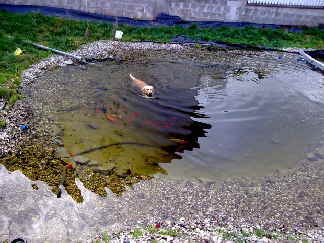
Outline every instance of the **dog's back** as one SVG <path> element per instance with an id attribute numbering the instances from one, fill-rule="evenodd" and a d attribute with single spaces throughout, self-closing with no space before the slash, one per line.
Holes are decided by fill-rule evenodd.
<path id="1" fill-rule="evenodd" d="M 139 87 L 138 88 L 142 89 L 146 86 L 148 85 L 143 81 L 136 78 L 131 74 L 129 74 L 129 75 L 135 86 Z"/>

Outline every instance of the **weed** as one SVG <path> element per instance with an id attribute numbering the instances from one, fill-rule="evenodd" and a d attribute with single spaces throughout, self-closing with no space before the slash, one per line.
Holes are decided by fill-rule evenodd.
<path id="1" fill-rule="evenodd" d="M 197 43 L 193 46 L 196 46 L 194 47 L 198 49 L 203 47 L 202 46 L 202 45 L 198 43 Z"/>
<path id="2" fill-rule="evenodd" d="M 16 94 L 16 91 L 12 89 L 1 87 L 0 88 L 0 98 L 3 98 L 9 100 L 12 96 Z"/>
<path id="3" fill-rule="evenodd" d="M 6 121 L 4 120 L 0 120 L 0 129 L 4 129 L 7 125 Z"/>
<path id="4" fill-rule="evenodd" d="M 17 93 L 15 89 L 11 89 L 2 87 L 0 87 L 0 98 L 4 98 L 4 99 L 8 100 L 9 104 L 14 104 L 17 100 L 21 98 L 21 96 Z"/>
<path id="5" fill-rule="evenodd" d="M 21 98 L 21 95 L 17 94 L 13 94 L 9 99 L 9 101 L 8 99 L 9 104 L 13 105 L 15 102 Z"/>
<path id="6" fill-rule="evenodd" d="M 173 229 L 162 229 L 161 231 L 160 229 L 158 233 L 161 235 L 166 235 L 174 237 L 179 236 L 182 234 L 178 231 Z"/>
<path id="7" fill-rule="evenodd" d="M 150 226 L 146 227 L 146 230 L 150 233 L 152 234 L 160 232 L 158 231 L 160 230 L 152 225 L 148 225 Z"/>
<path id="8" fill-rule="evenodd" d="M 102 239 L 104 243 L 109 243 L 111 240 L 111 238 L 107 232 L 104 232 L 102 235 Z"/>
<path id="9" fill-rule="evenodd" d="M 143 236 L 144 235 L 143 231 L 139 228 L 135 228 L 130 234 L 131 234 L 133 238 L 139 238 Z"/>

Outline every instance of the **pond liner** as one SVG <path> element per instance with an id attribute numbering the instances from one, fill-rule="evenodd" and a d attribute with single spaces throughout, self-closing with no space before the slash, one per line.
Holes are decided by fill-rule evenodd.
<path id="1" fill-rule="evenodd" d="M 324 50 L 317 50 L 313 51 L 306 51 L 304 52 L 314 58 L 323 58 L 324 60 Z"/>
<path id="2" fill-rule="evenodd" d="M 126 17 L 114 16 L 92 13 L 83 12 L 83 11 L 60 8 L 50 7 L 44 6 L 24 5 L 0 4 L 0 10 L 4 10 L 9 12 L 18 13 L 30 13 L 28 12 L 40 13 L 49 16 L 54 16 L 78 20 L 82 20 L 98 22 L 105 22 L 123 24 L 140 27 L 172 26 L 177 26 L 188 27 L 194 24 L 201 28 L 210 28 L 231 27 L 240 28 L 251 27 L 255 27 L 267 29 L 284 29 L 290 32 L 303 32 L 304 28 L 294 26 L 286 25 L 264 24 L 260 24 L 248 22 L 232 22 L 210 21 L 190 21 L 184 20 L 178 16 L 169 15 L 165 13 L 158 14 L 154 20 L 139 20 Z"/>
<path id="3" fill-rule="evenodd" d="M 293 51 L 285 50 L 277 48 L 274 48 L 262 46 L 255 46 L 244 44 L 237 44 L 224 42 L 218 41 L 208 41 L 192 39 L 192 38 L 182 35 L 178 35 L 171 39 L 169 43 L 176 44 L 191 44 L 193 45 L 198 44 L 206 46 L 213 46 L 225 49 L 246 49 L 262 51 L 270 51 L 285 52 L 297 54 L 300 53 L 297 51 Z"/>
<path id="4" fill-rule="evenodd" d="M 322 63 L 314 58 L 303 51 L 299 51 L 300 55 L 302 55 L 305 60 L 316 69 L 320 70 L 320 71 L 324 72 L 324 63 Z"/>

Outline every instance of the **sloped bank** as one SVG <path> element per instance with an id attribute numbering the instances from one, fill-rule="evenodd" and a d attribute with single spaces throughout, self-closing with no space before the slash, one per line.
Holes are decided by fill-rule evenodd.
<path id="1" fill-rule="evenodd" d="M 1 163 L 10 171 L 14 171 L 19 170 L 33 181 L 39 180 L 43 181 L 49 185 L 52 191 L 60 198 L 61 192 L 60 186 L 63 186 L 76 201 L 81 202 L 83 198 L 75 182 L 75 178 L 76 174 L 84 178 L 90 175 L 91 179 L 86 179 L 81 182 L 85 183 L 87 188 L 102 196 L 107 195 L 104 187 L 108 187 L 114 192 L 118 194 L 125 191 L 126 187 L 141 180 L 151 179 L 146 176 L 133 176 L 124 178 L 119 176 L 110 176 L 105 179 L 98 174 L 90 171 L 80 171 L 70 163 L 72 158 L 63 159 L 61 154 L 56 153 L 56 148 L 62 144 L 55 135 L 55 129 L 51 117 L 46 115 L 48 111 L 43 107 L 42 102 L 46 102 L 46 97 L 40 97 L 36 106 L 29 96 L 31 86 L 33 82 L 37 82 L 37 78 L 45 73 L 46 71 L 67 65 L 78 64 L 78 60 L 74 60 L 60 56 L 53 56 L 34 65 L 23 73 L 20 91 L 26 97 L 20 100 L 13 106 L 7 105 L 0 115 L 7 125 L 2 130 L 0 134 L 1 138 L 0 145 Z M 114 62 L 118 62 L 122 59 L 130 59 L 140 55 L 146 51 L 159 51 L 159 50 L 176 52 L 185 49 L 179 45 L 164 45 L 149 43 L 144 44 L 138 43 L 125 43 L 110 41 L 99 41 L 88 45 L 73 53 L 89 61 L 107 60 L 108 59 Z M 85 68 L 81 64 L 80 69 Z"/>
<path id="2" fill-rule="evenodd" d="M 119 197 L 108 191 L 108 197 L 104 199 L 87 189 L 87 184 L 77 179 L 75 182 L 84 198 L 83 204 L 78 204 L 72 200 L 65 190 L 61 191 L 60 199 L 56 198 L 49 190 L 48 186 L 40 181 L 35 182 L 38 191 L 32 189 L 30 180 L 17 171 L 10 174 L 2 167 L 0 184 L 2 188 L 0 196 L 2 201 L 0 205 L 2 213 L 0 239 L 3 240 L 21 237 L 34 242 L 54 241 L 92 241 L 99 232 L 107 231 L 109 234 L 138 226 L 154 225 L 158 224 L 176 226 L 195 230 L 195 226 L 200 230 L 208 232 L 219 227 L 238 232 L 256 228 L 270 232 L 293 233 L 307 239 L 323 240 L 323 197 L 322 193 L 323 183 L 323 149 L 319 148 L 308 160 L 302 161 L 293 169 L 276 173 L 261 179 L 245 178 L 222 181 L 186 181 L 155 179 L 139 182 Z M 7 111 L 12 120 L 7 119 L 9 126 L 6 131 L 8 141 L 3 147 L 3 151 L 18 152 L 14 148 L 19 143 L 48 141 L 49 149 L 58 142 L 52 136 L 51 119 L 43 121 L 37 117 L 38 111 L 31 110 L 28 99 L 20 101 L 13 109 Z M 131 58 L 136 53 L 145 56 L 148 50 L 163 51 L 180 54 L 188 51 L 195 58 L 194 49 L 187 49 L 180 45 L 162 45 L 147 43 L 125 43 L 101 41 L 86 46 L 74 53 L 92 59 L 101 59 L 110 58 L 116 61 L 116 57 L 123 59 Z M 55 66 L 64 65 L 71 62 L 61 57 L 56 56 L 45 60 L 24 73 L 22 86 L 23 92 L 28 92 L 29 83 L 36 82 L 39 75 Z M 216 236 L 203 234 L 174 237 L 182 241 L 190 237 L 197 240 L 209 239 L 211 241 L 218 241 Z M 22 132 L 17 129 L 20 124 L 29 124 L 30 130 Z M 132 239 L 132 234 L 123 238 Z M 52 156 L 51 161 L 59 158 Z M 65 165 L 61 160 L 60 168 Z M 59 182 L 56 188 L 62 188 Z M 130 54 L 124 50 L 131 50 Z M 15 142 L 9 138 L 16 138 Z"/>

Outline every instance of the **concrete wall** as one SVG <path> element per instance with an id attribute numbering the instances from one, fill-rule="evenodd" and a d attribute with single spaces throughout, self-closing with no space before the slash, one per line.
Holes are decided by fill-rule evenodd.
<path id="1" fill-rule="evenodd" d="M 234 21 L 240 21 L 264 24 L 299 25 L 316 26 L 319 24 L 324 24 L 324 9 L 314 9 L 275 7 L 253 6 L 248 6 L 246 0 L 0 0 L 0 4 L 10 4 L 33 5 L 56 7 L 70 9 L 79 10 L 87 12 L 116 16 L 122 16 L 140 19 L 146 19 L 151 20 L 159 13 L 163 12 L 172 15 L 176 15 L 186 20 L 223 21 L 229 22 Z"/>

